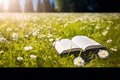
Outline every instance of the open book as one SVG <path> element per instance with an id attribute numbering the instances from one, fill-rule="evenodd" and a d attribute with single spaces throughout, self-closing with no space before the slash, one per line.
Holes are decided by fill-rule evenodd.
<path id="1" fill-rule="evenodd" d="M 91 39 L 86 36 L 76 36 L 74 37 L 70 40 L 71 39 L 62 39 L 54 42 L 53 45 L 53 46 L 58 53 L 58 54 L 62 54 L 72 52 L 80 52 L 80 51 L 84 52 L 93 50 L 98 49 L 102 49 L 106 48 L 99 43 Z"/>

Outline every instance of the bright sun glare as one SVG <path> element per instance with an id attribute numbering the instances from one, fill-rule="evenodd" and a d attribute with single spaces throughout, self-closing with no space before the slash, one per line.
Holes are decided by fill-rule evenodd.
<path id="1" fill-rule="evenodd" d="M 8 10 L 9 2 L 11 0 L 0 0 L 0 4 L 4 4 L 4 10 Z"/>

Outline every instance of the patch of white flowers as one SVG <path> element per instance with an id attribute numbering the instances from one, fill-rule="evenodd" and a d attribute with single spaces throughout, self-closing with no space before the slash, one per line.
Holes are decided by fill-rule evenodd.
<path id="1" fill-rule="evenodd" d="M 13 33 L 12 36 L 13 40 L 17 40 L 18 38 L 18 34 L 17 33 Z"/>
<path id="2" fill-rule="evenodd" d="M 31 46 L 26 46 L 25 45 L 24 50 L 28 51 L 33 49 L 33 47 Z"/>
<path id="3" fill-rule="evenodd" d="M 0 37 L 0 42 L 6 42 L 7 41 L 6 38 L 2 37 Z"/>

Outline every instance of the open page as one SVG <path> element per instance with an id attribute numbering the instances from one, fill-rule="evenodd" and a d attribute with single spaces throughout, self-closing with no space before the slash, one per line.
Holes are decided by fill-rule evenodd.
<path id="1" fill-rule="evenodd" d="M 85 51 L 87 47 L 89 47 L 94 48 L 98 46 L 98 47 L 102 47 L 100 46 L 102 45 L 97 42 L 85 36 L 76 36 L 72 38 L 72 41 Z"/>
<path id="2" fill-rule="evenodd" d="M 55 46 L 54 44 L 55 48 L 59 54 L 69 52 L 71 50 L 77 51 L 78 49 L 80 51 L 79 45 L 78 47 L 75 43 L 68 39 L 63 39 L 59 41 L 56 41 Z"/>

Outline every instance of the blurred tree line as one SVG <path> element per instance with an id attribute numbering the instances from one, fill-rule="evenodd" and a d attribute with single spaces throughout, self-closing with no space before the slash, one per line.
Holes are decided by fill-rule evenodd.
<path id="1" fill-rule="evenodd" d="M 108 11 L 112 12 L 117 11 L 119 12 L 120 10 L 119 6 L 120 7 L 119 3 L 120 5 L 120 0 L 108 0 L 110 1 L 106 0 L 55 0 L 55 2 L 50 3 L 50 0 L 42 0 L 44 1 L 38 0 L 37 3 L 37 8 L 35 11 L 33 5 L 33 0 L 25 0 L 25 4 L 26 2 L 24 12 L 110 12 Z M 22 12 L 20 4 L 20 0 L 10 0 L 9 6 L 8 8 L 8 12 Z M 4 4 L 0 4 L 0 12 L 3 12 L 4 10 L 3 8 Z"/>
<path id="2" fill-rule="evenodd" d="M 43 2 L 40 1 L 42 0 L 38 0 L 37 4 L 36 7 L 37 5 L 37 10 L 34 10 L 33 4 L 33 0 L 25 0 L 25 5 L 24 12 L 56 12 L 55 7 L 55 5 L 53 1 L 51 4 L 49 0 L 43 0 Z M 10 0 L 8 8 L 8 11 L 6 12 L 22 12 L 21 5 L 20 4 L 20 0 Z M 0 12 L 4 12 L 5 11 L 4 8 L 4 4 L 0 4 Z"/>
<path id="3" fill-rule="evenodd" d="M 56 0 L 57 7 L 57 11 L 64 12 L 115 12 L 113 11 L 119 12 L 120 10 L 119 6 L 120 8 L 120 0 Z"/>

